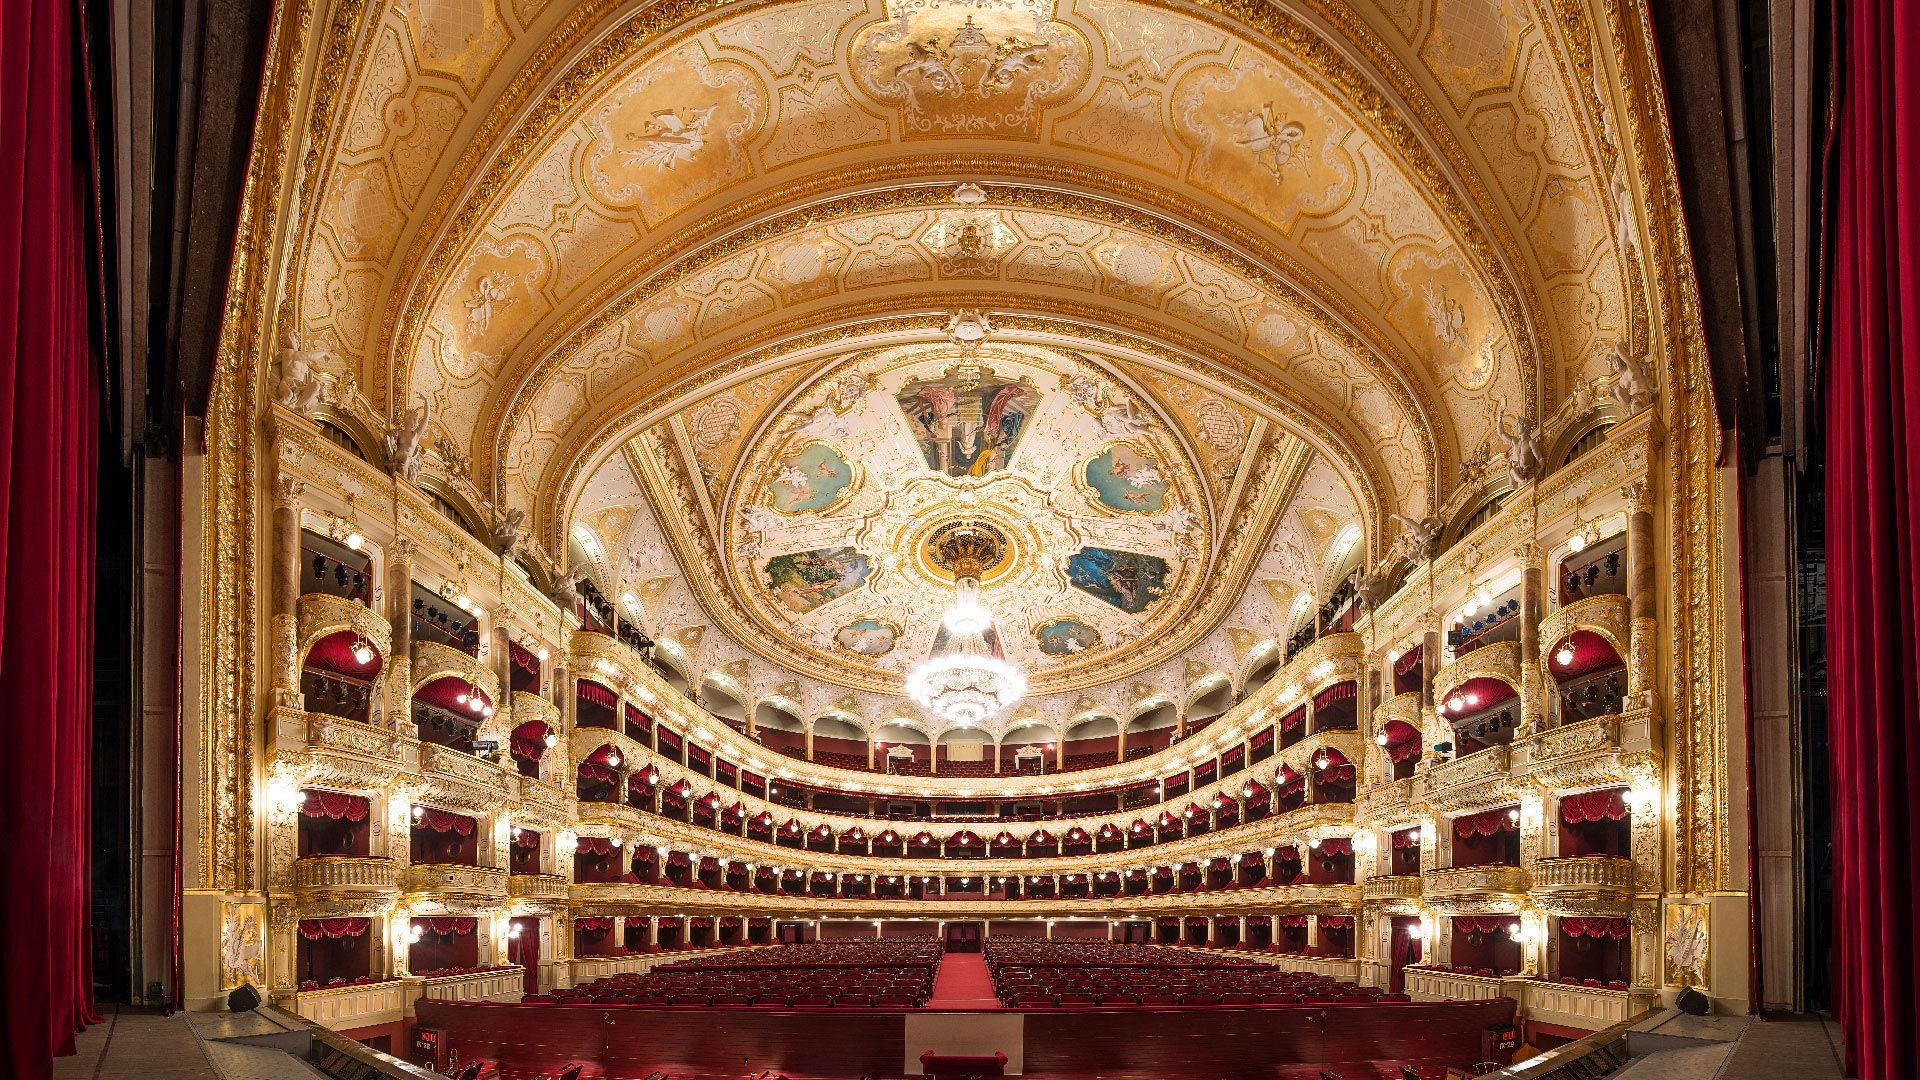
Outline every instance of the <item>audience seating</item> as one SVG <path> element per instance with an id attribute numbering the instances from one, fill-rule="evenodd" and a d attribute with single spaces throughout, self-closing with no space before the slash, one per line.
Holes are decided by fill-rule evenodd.
<path id="1" fill-rule="evenodd" d="M 677 1008 L 915 1008 L 927 1002 L 942 949 L 936 937 L 797 944 L 689 959 L 662 965 L 648 972 L 618 974 L 541 997 L 558 1004 L 617 1005 Z"/>
<path id="2" fill-rule="evenodd" d="M 1226 1007 L 1310 1004 L 1357 1004 L 1408 999 L 1406 995 L 1383 995 L 1379 988 L 1358 986 L 1315 973 L 1287 971 L 1255 961 L 1186 948 L 1111 943 L 989 940 L 983 952 L 1000 1001 L 1015 1009 Z"/>

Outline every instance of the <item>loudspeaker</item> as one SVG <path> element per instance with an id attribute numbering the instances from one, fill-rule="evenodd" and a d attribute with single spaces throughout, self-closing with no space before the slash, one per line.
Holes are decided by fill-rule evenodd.
<path id="1" fill-rule="evenodd" d="M 256 989 L 249 983 L 243 983 L 229 993 L 227 1001 L 230 1011 L 235 1013 L 250 1012 L 261 1004 L 262 998 Z"/>
<path id="2" fill-rule="evenodd" d="M 1676 1007 L 1681 1011 L 1691 1015 L 1700 1016 L 1708 1014 L 1711 1008 L 1710 998 L 1693 988 L 1689 987 L 1682 990 L 1676 1000 Z"/>

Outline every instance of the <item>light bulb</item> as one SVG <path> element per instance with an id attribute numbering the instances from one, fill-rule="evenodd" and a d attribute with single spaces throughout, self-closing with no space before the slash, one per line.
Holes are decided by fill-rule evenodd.
<path id="1" fill-rule="evenodd" d="M 550 748 L 556 745 L 558 741 L 558 737 L 555 732 L 549 731 L 544 735 L 543 740 L 546 746 Z"/>
<path id="2" fill-rule="evenodd" d="M 1561 647 L 1555 654 L 1555 662 L 1562 667 L 1570 666 L 1575 658 L 1575 652 L 1570 644 Z"/>
<path id="3" fill-rule="evenodd" d="M 1382 747 L 1386 747 L 1389 742 L 1388 735 L 1383 731 L 1376 736 L 1376 744 Z"/>
<path id="4" fill-rule="evenodd" d="M 1309 840 L 1308 847 L 1313 850 L 1317 850 L 1320 846 L 1320 841 L 1317 837 Z"/>
<path id="5" fill-rule="evenodd" d="M 353 648 L 352 655 L 356 663 L 361 666 L 370 664 L 374 655 L 374 651 L 368 643 L 358 641 Z"/>
<path id="6" fill-rule="evenodd" d="M 621 762 L 619 755 L 613 754 L 608 756 L 607 763 L 610 767 L 618 768 Z"/>
<path id="7" fill-rule="evenodd" d="M 1583 550 L 1586 545 L 1586 540 L 1583 531 L 1576 531 L 1568 537 L 1568 547 L 1571 552 L 1578 553 Z"/>
<path id="8" fill-rule="evenodd" d="M 1516 922 L 1511 924 L 1507 928 L 1509 936 L 1516 938 L 1520 936 L 1522 928 L 1520 923 Z"/>
<path id="9" fill-rule="evenodd" d="M 349 533 L 345 540 L 345 545 L 351 550 L 356 552 L 360 551 L 364 543 L 364 537 L 357 530 Z"/>
<path id="10" fill-rule="evenodd" d="M 1424 928 L 1420 924 L 1416 924 L 1408 928 L 1408 935 L 1411 940 L 1418 941 L 1424 939 Z"/>
<path id="11" fill-rule="evenodd" d="M 510 828 L 510 835 L 512 839 L 518 840 L 522 834 L 522 829 L 517 825 L 512 825 Z"/>
<path id="12" fill-rule="evenodd" d="M 1411 839 L 1417 842 L 1421 839 L 1421 829 L 1416 827 L 1409 830 L 1410 839 Z"/>
<path id="13" fill-rule="evenodd" d="M 456 703 L 463 705 L 467 704 L 470 695 L 464 690 L 456 695 Z"/>
<path id="14" fill-rule="evenodd" d="M 488 707 L 482 698 L 476 695 L 469 698 L 468 704 L 470 709 L 477 713 L 482 711 Z"/>
<path id="15" fill-rule="evenodd" d="M 1520 810 L 1517 808 L 1513 808 L 1508 811 L 1508 819 L 1513 822 L 1518 822 L 1520 819 Z"/>
<path id="16" fill-rule="evenodd" d="M 518 926 L 511 926 L 507 935 L 510 940 L 515 940 L 521 937 L 522 933 L 522 928 Z"/>
<path id="17" fill-rule="evenodd" d="M 536 651 L 536 656 L 539 661 L 544 662 L 549 659 L 549 650 L 543 646 Z"/>
<path id="18" fill-rule="evenodd" d="M 1389 651 L 1388 656 L 1389 663 L 1397 663 L 1402 655 L 1401 651 L 1397 648 Z"/>
<path id="19" fill-rule="evenodd" d="M 1463 618 L 1470 618 L 1477 613 L 1479 606 L 1477 599 L 1469 598 L 1462 608 L 1462 614 Z"/>

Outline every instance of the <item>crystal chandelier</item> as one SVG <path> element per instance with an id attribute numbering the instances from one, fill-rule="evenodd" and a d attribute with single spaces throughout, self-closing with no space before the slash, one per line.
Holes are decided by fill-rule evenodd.
<path id="1" fill-rule="evenodd" d="M 940 539 L 939 560 L 955 572 L 956 600 L 942 617 L 946 636 L 938 651 L 915 666 L 908 674 L 905 690 L 912 701 L 954 727 L 977 725 L 1015 703 L 1026 691 L 1026 678 L 1020 670 L 995 654 L 985 639 L 993 624 L 991 615 L 978 599 L 979 572 L 999 559 L 993 538 L 982 530 L 961 528 Z"/>

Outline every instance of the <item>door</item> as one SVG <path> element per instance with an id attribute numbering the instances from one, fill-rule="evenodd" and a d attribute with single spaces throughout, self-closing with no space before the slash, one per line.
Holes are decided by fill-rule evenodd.
<path id="1" fill-rule="evenodd" d="M 1422 953 L 1421 942 L 1416 935 L 1421 920 L 1416 916 L 1395 916 L 1391 921 L 1390 954 L 1390 993 L 1404 993 L 1404 970 L 1408 965 L 1420 962 Z"/>
<path id="2" fill-rule="evenodd" d="M 982 925 L 977 922 L 949 922 L 946 927 L 945 948 L 948 953 L 976 953 L 982 951 Z"/>
<path id="3" fill-rule="evenodd" d="M 529 996 L 540 993 L 539 963 L 540 959 L 540 936 L 539 919 L 535 917 L 514 917 L 509 923 L 508 961 L 523 966 L 523 993 Z"/>

